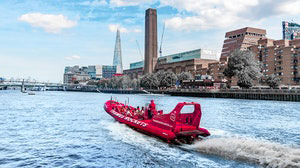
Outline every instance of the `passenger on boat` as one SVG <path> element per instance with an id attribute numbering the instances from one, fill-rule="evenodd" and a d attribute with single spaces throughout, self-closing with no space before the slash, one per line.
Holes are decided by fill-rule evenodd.
<path id="1" fill-rule="evenodd" d="M 148 107 L 148 117 L 150 120 L 155 113 L 156 115 L 156 106 L 153 99 L 152 101 L 151 99 L 151 102 Z"/>
<path id="2" fill-rule="evenodd" d="M 122 106 L 121 109 L 121 113 L 124 114 L 125 114 L 126 110 L 124 106 Z"/>
<path id="3" fill-rule="evenodd" d="M 138 105 L 134 112 L 134 114 L 135 116 L 140 115 L 140 109 Z"/>
<path id="4" fill-rule="evenodd" d="M 140 113 L 140 115 L 144 115 L 144 111 L 145 111 L 143 106 Z"/>
<path id="5" fill-rule="evenodd" d="M 138 118 L 140 111 L 139 106 L 136 106 L 138 107 L 134 109 L 133 112 L 133 116 L 135 119 L 139 119 Z"/>
<path id="6" fill-rule="evenodd" d="M 144 107 L 142 106 L 139 116 L 140 117 L 138 118 L 143 120 L 144 119 L 144 115 L 145 111 Z"/>
<path id="7" fill-rule="evenodd" d="M 152 112 L 156 111 L 156 106 L 153 99 L 152 101 L 151 99 L 150 105 L 149 103 L 149 108 Z"/>
<path id="8" fill-rule="evenodd" d="M 126 113 L 127 116 L 131 116 L 132 118 L 132 115 L 130 111 L 130 108 L 128 106 Z"/>

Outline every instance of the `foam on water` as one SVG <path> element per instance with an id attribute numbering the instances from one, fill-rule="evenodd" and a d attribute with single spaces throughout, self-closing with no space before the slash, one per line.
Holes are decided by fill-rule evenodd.
<path id="1" fill-rule="evenodd" d="M 170 153 L 163 149 L 167 148 L 167 144 L 166 143 L 162 143 L 159 139 L 146 135 L 136 131 L 124 124 L 114 121 L 104 121 L 100 123 L 105 127 L 105 129 L 109 130 L 109 134 L 114 140 L 121 141 L 128 144 L 133 145 L 144 148 L 145 149 L 157 152 L 163 154 L 170 155 Z"/>
<path id="2" fill-rule="evenodd" d="M 104 128 L 110 132 L 108 133 L 114 140 L 129 144 L 137 147 L 142 149 L 146 151 L 150 151 L 155 154 L 155 158 L 159 158 L 161 160 L 166 160 L 164 161 L 172 160 L 172 158 L 177 158 L 175 162 L 189 161 L 193 154 L 187 152 L 183 152 L 179 150 L 175 147 L 171 147 L 168 143 L 161 141 L 157 138 L 146 135 L 136 131 L 129 127 L 124 124 L 119 123 L 115 121 L 101 121 L 101 126 L 102 124 Z M 195 164 L 199 166 L 200 165 L 204 163 L 202 162 L 209 162 L 209 159 L 203 158 L 201 158 L 201 160 L 196 159 L 196 160 L 191 161 L 196 163 Z"/>
<path id="3" fill-rule="evenodd" d="M 200 152 L 206 154 L 211 154 L 223 157 L 234 160 L 240 160 L 261 165 L 270 168 L 300 168 L 300 147 L 291 147 L 287 146 L 276 143 L 270 142 L 264 140 L 260 140 L 247 137 L 240 137 L 233 135 L 229 132 L 221 130 L 211 129 L 215 137 L 206 139 L 202 141 L 197 142 L 192 145 L 184 145 L 183 148 Z M 131 144 L 151 150 L 168 156 L 173 155 L 173 157 L 178 156 L 174 149 L 170 149 L 165 143 L 159 143 L 158 139 L 145 135 L 135 131 L 123 124 L 117 122 L 103 121 L 101 124 L 108 130 L 110 131 L 110 135 L 116 140 L 119 140 L 126 143 Z M 235 137 L 228 137 L 229 134 Z"/>
<path id="4" fill-rule="evenodd" d="M 231 159 L 237 160 L 241 160 L 249 162 L 256 163 L 263 166 L 273 168 L 300 168 L 300 148 L 295 148 L 286 146 L 279 144 L 266 141 L 248 138 L 237 138 L 221 137 L 219 138 L 213 138 L 204 140 L 196 143 L 190 146 L 185 146 L 188 148 L 203 153 L 216 155 Z"/>

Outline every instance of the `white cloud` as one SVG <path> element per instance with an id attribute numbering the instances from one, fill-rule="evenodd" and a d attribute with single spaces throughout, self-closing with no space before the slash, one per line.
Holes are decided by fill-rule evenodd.
<path id="1" fill-rule="evenodd" d="M 118 24 L 110 24 L 108 27 L 111 32 L 116 32 L 117 30 L 118 29 L 119 29 L 121 33 L 129 33 L 133 32 L 134 33 L 138 33 L 142 32 L 141 29 L 136 29 L 128 30 L 127 28 L 123 27 Z"/>
<path id="2" fill-rule="evenodd" d="M 300 14 L 300 0 L 287 0 L 283 1 L 279 0 L 274 1 L 266 0 L 251 0 L 247 1 L 243 0 L 201 0 L 161 0 L 160 3 L 161 6 L 170 6 L 180 11 L 179 15 L 166 20 L 166 26 L 173 29 L 180 30 L 200 30 L 214 28 L 223 28 L 231 26 L 237 24 L 248 24 L 254 23 L 270 16 L 289 15 L 295 15 Z M 180 12 L 189 12 L 189 15 L 185 15 Z"/>
<path id="3" fill-rule="evenodd" d="M 296 1 L 284 2 L 277 6 L 277 10 L 278 12 L 287 14 L 294 15 L 300 14 L 300 0 L 294 0 Z"/>
<path id="4" fill-rule="evenodd" d="M 81 57 L 78 55 L 71 55 L 73 56 L 65 57 L 65 59 L 70 60 L 79 60 Z"/>
<path id="5" fill-rule="evenodd" d="M 133 29 L 132 32 L 137 33 L 141 33 L 143 31 L 140 29 Z"/>
<path id="6" fill-rule="evenodd" d="M 80 5 L 91 6 L 101 6 L 109 4 L 105 1 L 107 0 L 95 0 L 93 1 L 85 1 L 79 4 L 82 4 Z"/>
<path id="7" fill-rule="evenodd" d="M 157 1 L 158 0 L 110 0 L 110 5 L 113 7 L 131 6 L 138 6 L 146 4 L 151 4 Z"/>
<path id="8" fill-rule="evenodd" d="M 35 27 L 39 27 L 43 28 L 46 32 L 53 33 L 60 33 L 62 29 L 69 28 L 73 27 L 77 25 L 77 23 L 76 21 L 68 20 L 68 18 L 61 14 L 57 15 L 48 14 L 34 13 L 27 13 L 29 14 L 24 14 L 19 17 L 18 20 L 23 21 L 28 23 L 32 26 Z"/>

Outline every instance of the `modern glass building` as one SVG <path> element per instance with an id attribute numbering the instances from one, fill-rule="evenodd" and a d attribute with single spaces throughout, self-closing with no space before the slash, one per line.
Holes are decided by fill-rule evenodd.
<path id="1" fill-rule="evenodd" d="M 197 50 L 193 50 L 179 53 L 166 56 L 160 57 L 158 59 L 158 63 L 162 64 L 163 63 L 171 63 L 183 61 L 194 59 L 201 59 L 216 60 L 218 59 L 217 54 L 217 52 L 213 50 L 203 49 L 195 49 Z"/>
<path id="2" fill-rule="evenodd" d="M 109 65 L 103 65 L 102 68 L 102 74 L 103 78 L 112 78 L 115 73 L 116 75 L 117 71 L 117 66 L 111 65 L 113 66 Z"/>
<path id="3" fill-rule="evenodd" d="M 144 67 L 144 61 L 140 61 L 138 62 L 130 63 L 130 69 L 144 68 L 142 67 Z"/>
<path id="4" fill-rule="evenodd" d="M 218 60 L 218 55 L 216 51 L 215 50 L 203 49 L 195 49 L 197 50 L 193 50 L 179 53 L 165 56 L 161 57 L 158 58 L 158 64 L 165 64 L 178 62 L 195 59 L 201 59 L 214 60 Z M 138 61 L 140 62 L 135 62 L 130 64 L 130 69 L 144 68 L 144 61 Z"/>
<path id="5" fill-rule="evenodd" d="M 300 37 L 300 25 L 296 23 L 286 22 L 288 21 L 284 21 L 282 22 L 283 32 L 283 39 L 293 40 L 295 39 L 299 39 Z"/>

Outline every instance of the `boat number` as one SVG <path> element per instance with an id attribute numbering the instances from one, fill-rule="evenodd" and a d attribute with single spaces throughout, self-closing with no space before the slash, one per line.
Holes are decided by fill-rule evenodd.
<path id="1" fill-rule="evenodd" d="M 177 112 L 174 112 L 170 114 L 170 120 L 174 122 L 176 119 L 176 114 L 175 113 Z"/>

